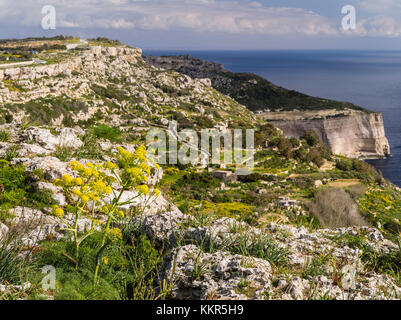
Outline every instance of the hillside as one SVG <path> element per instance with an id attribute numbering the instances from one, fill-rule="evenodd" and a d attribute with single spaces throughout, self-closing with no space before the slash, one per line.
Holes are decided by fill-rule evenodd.
<path id="1" fill-rule="evenodd" d="M 23 41 L 25 48 L 34 48 L 29 65 L 0 66 L 0 276 L 0 299 L 108 299 L 112 300 L 175 299 L 249 299 L 292 300 L 401 299 L 401 190 L 384 179 L 373 167 L 362 161 L 334 154 L 326 147 L 315 132 L 307 132 L 297 139 L 287 137 L 272 125 L 263 122 L 244 106 L 213 88 L 209 79 L 195 79 L 180 73 L 150 66 L 142 59 L 141 50 L 107 39 L 69 39 L 59 39 L 61 48 L 48 48 L 45 39 L 31 39 Z M 164 131 L 172 119 L 177 120 L 180 130 L 186 128 L 214 128 L 218 130 L 255 128 L 255 163 L 248 175 L 236 174 L 243 165 L 231 162 L 202 165 L 197 163 L 159 164 L 147 153 L 146 134 L 152 127 Z M 54 288 L 41 285 L 47 271 L 55 276 Z M 215 147 L 222 160 L 227 149 Z M 169 143 L 161 152 L 173 152 Z M 179 147 L 188 145 L 181 139 Z"/>
<path id="2" fill-rule="evenodd" d="M 297 138 L 312 130 L 316 132 L 324 143 L 332 152 L 346 156 L 363 159 L 370 158 L 380 158 L 390 156 L 390 147 L 385 132 L 382 115 L 345 102 L 341 102 L 313 97 L 277 86 L 265 79 L 254 74 L 246 73 L 234 73 L 227 70 L 220 64 L 199 59 L 186 55 L 180 56 L 144 56 L 145 61 L 154 66 L 183 73 L 195 78 L 211 78 L 212 86 L 218 91 L 231 97 L 236 101 L 256 113 L 259 118 L 272 124 L 282 130 L 285 135 Z"/>
<path id="3" fill-rule="evenodd" d="M 341 110 L 345 109 L 362 110 L 366 110 L 350 103 L 331 100 L 314 97 L 292 90 L 285 89 L 274 84 L 264 78 L 252 73 L 234 73 L 225 69 L 223 65 L 218 63 L 203 60 L 187 55 L 179 56 L 144 56 L 145 61 L 154 66 L 170 70 L 174 70 L 183 74 L 186 74 L 194 78 L 210 78 L 215 89 L 229 96 L 252 111 L 263 111 L 267 109 L 271 111 L 291 111 L 295 109 L 300 110 L 323 110 L 332 109 Z"/>

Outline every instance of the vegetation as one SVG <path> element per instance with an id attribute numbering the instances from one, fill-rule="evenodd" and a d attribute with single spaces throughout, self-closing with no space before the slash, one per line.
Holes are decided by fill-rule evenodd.
<path id="1" fill-rule="evenodd" d="M 353 225 L 362 226 L 367 224 L 359 212 L 357 204 L 347 192 L 338 188 L 325 188 L 318 191 L 313 202 L 309 203 L 310 210 L 319 220 L 322 226 L 328 228 L 348 227 Z"/>
<path id="2" fill-rule="evenodd" d="M 53 202 L 50 192 L 44 192 L 39 190 L 31 184 L 32 177 L 27 175 L 23 166 L 11 166 L 6 160 L 0 160 L 0 186 L 1 190 L 0 199 L 0 210 L 7 210 L 13 207 L 20 206 L 39 208 L 42 208 L 51 205 Z"/>
<path id="3" fill-rule="evenodd" d="M 75 247 L 74 258 L 69 258 L 74 262 L 76 270 L 78 269 L 80 258 L 79 252 L 81 243 L 95 232 L 97 227 L 100 226 L 102 230 L 102 236 L 97 254 L 95 271 L 94 272 L 94 285 L 96 285 L 101 264 L 105 262 L 103 258 L 104 251 L 109 244 L 114 241 L 122 238 L 122 231 L 118 228 L 111 228 L 111 223 L 115 222 L 124 217 L 124 212 L 118 209 L 123 205 L 132 203 L 136 198 L 150 193 L 148 187 L 145 183 L 146 177 L 150 175 L 150 169 L 146 155 L 146 148 L 140 147 L 132 154 L 121 147 L 119 149 L 118 161 L 121 171 L 117 172 L 118 165 L 108 161 L 104 165 L 88 163 L 85 166 L 76 162 L 71 162 L 71 168 L 78 173 L 78 177 L 73 179 L 68 175 L 64 175 L 62 179 L 58 179 L 54 182 L 56 186 L 61 186 L 65 193 L 71 204 L 67 209 L 72 214 L 74 218 L 69 222 L 64 218 L 65 214 L 64 210 L 57 205 L 53 206 L 52 214 L 63 222 L 66 226 L 64 230 L 72 233 Z M 78 221 L 83 216 L 89 216 L 91 220 L 90 228 L 84 234 L 80 234 Z M 120 183 L 122 187 L 118 195 L 114 194 L 112 201 L 108 204 L 104 204 L 104 199 L 113 193 L 113 189 L 111 185 L 116 182 Z M 120 201 L 123 192 L 133 188 L 138 192 L 136 196 L 128 201 Z M 96 213 L 106 216 L 106 221 L 102 225 L 100 216 L 95 216 Z M 104 173 L 105 168 L 111 171 L 111 175 Z"/>

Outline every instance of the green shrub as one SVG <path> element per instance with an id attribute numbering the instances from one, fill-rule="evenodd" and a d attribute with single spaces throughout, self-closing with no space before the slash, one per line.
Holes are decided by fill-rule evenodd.
<path id="1" fill-rule="evenodd" d="M 93 126 L 92 129 L 94 134 L 97 138 L 101 138 L 106 139 L 113 142 L 119 141 L 121 134 L 120 130 L 117 128 L 110 127 L 104 124 L 99 124 L 101 125 Z"/>
<path id="2" fill-rule="evenodd" d="M 0 184 L 3 191 L 0 195 L 0 209 L 6 210 L 16 206 L 25 206 L 38 208 L 42 208 L 46 206 L 49 206 L 54 203 L 50 192 L 37 190 L 32 184 L 29 178 L 25 172 L 25 168 L 21 165 L 17 166 L 11 166 L 3 159 L 0 163 Z"/>
<path id="3" fill-rule="evenodd" d="M 309 131 L 307 132 L 301 136 L 301 139 L 305 140 L 308 145 L 312 147 L 318 145 L 321 141 L 318 135 L 315 131 Z"/>

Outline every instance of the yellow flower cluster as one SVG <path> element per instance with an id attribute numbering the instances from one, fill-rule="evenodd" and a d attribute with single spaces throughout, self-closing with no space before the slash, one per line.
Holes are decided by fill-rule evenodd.
<path id="1" fill-rule="evenodd" d="M 64 215 L 64 210 L 57 205 L 54 205 L 52 208 L 52 214 L 57 217 L 60 218 L 62 218 Z"/>
<path id="2" fill-rule="evenodd" d="M 136 187 L 145 184 L 148 180 L 151 173 L 151 168 L 148 163 L 146 148 L 144 146 L 140 146 L 132 153 L 126 150 L 122 147 L 117 147 L 118 155 L 118 160 L 121 170 L 121 177 L 123 185 L 127 188 Z"/>
<path id="3" fill-rule="evenodd" d="M 108 195 L 114 191 L 110 185 L 115 181 L 115 178 L 106 174 L 103 169 L 108 169 L 113 170 L 118 166 L 108 161 L 105 165 L 89 163 L 85 165 L 74 161 L 70 163 L 70 168 L 77 172 L 79 176 L 77 178 L 73 178 L 69 175 L 65 175 L 60 179 L 56 179 L 54 182 L 55 185 L 63 187 L 66 191 L 71 193 L 84 205 L 91 201 L 95 204 L 99 204 L 99 199 Z"/>
<path id="4" fill-rule="evenodd" d="M 114 229 L 110 229 L 109 233 L 111 238 L 113 241 L 117 240 L 121 240 L 122 238 L 122 231 L 118 228 L 112 228 Z"/>
<path id="5" fill-rule="evenodd" d="M 140 185 L 135 188 L 138 192 L 139 192 L 145 195 L 148 195 L 150 193 L 149 188 L 147 185 Z"/>

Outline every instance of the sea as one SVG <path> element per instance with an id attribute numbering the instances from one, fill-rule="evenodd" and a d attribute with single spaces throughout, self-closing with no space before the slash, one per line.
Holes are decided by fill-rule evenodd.
<path id="1" fill-rule="evenodd" d="M 389 141 L 392 155 L 386 159 L 367 160 L 368 162 L 378 169 L 385 177 L 395 184 L 401 187 L 401 51 L 363 51 L 331 50 L 300 50 L 248 51 L 166 51 L 144 50 L 144 54 L 153 55 L 173 55 L 188 54 L 202 59 L 222 63 L 226 69 L 235 72 L 249 72 L 257 74 L 280 86 L 318 97 L 350 102 L 373 111 L 383 113 L 386 135 Z"/>

